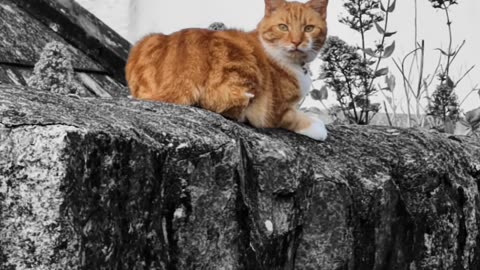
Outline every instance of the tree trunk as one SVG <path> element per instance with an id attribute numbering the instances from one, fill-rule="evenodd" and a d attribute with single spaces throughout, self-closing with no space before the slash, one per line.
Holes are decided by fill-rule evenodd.
<path id="1" fill-rule="evenodd" d="M 479 220 L 480 142 L 412 129 L 365 126 L 329 126 L 330 136 L 324 144 L 284 130 L 261 130 L 227 120 L 220 116 L 197 108 L 125 99 L 81 99 L 56 95 L 10 86 L 0 86 L 0 269 L 309 269 L 335 270 L 340 269 L 480 269 L 480 251 Z"/>

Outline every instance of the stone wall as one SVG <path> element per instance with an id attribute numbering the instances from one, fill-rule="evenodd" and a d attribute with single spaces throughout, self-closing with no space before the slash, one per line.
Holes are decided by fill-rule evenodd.
<path id="1" fill-rule="evenodd" d="M 78 99 L 4 85 L 0 87 L 0 269 L 333 269 L 480 269 L 479 210 L 480 142 L 466 138 L 450 137 L 418 130 L 368 126 L 329 126 L 330 136 L 324 144 L 283 130 L 260 130 L 227 120 L 218 115 L 196 108 L 123 99 Z"/>

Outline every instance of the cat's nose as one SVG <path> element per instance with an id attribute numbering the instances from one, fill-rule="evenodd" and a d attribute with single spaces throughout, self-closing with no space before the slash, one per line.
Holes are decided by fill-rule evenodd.
<path id="1" fill-rule="evenodd" d="M 293 40 L 290 42 L 297 48 L 302 42 L 301 41 L 297 41 Z"/>

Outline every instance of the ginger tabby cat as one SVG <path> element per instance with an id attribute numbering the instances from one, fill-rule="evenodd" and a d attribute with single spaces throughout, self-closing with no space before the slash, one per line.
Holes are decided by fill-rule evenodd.
<path id="1" fill-rule="evenodd" d="M 328 0 L 311 0 L 307 3 L 289 2 L 282 0 L 265 0 L 266 13 L 255 31 L 245 32 L 236 30 L 214 31 L 203 29 L 186 29 L 169 35 L 153 34 L 146 37 L 132 48 L 126 68 L 126 75 L 133 97 L 141 99 L 198 106 L 238 121 L 246 121 L 255 127 L 264 128 L 284 128 L 317 140 L 326 140 L 327 131 L 322 121 L 308 116 L 296 110 L 298 103 L 309 91 L 311 81 L 305 65 L 314 60 L 325 41 L 327 32 L 326 17 Z"/>

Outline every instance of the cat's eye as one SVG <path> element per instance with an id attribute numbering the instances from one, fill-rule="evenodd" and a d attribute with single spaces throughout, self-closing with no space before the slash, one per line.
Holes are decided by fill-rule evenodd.
<path id="1" fill-rule="evenodd" d="M 281 31 L 285 31 L 283 32 L 289 31 L 289 29 L 287 25 L 285 24 L 279 24 L 278 27 Z"/>
<path id="2" fill-rule="evenodd" d="M 316 28 L 312 25 L 308 25 L 304 27 L 304 32 L 311 32 Z"/>

